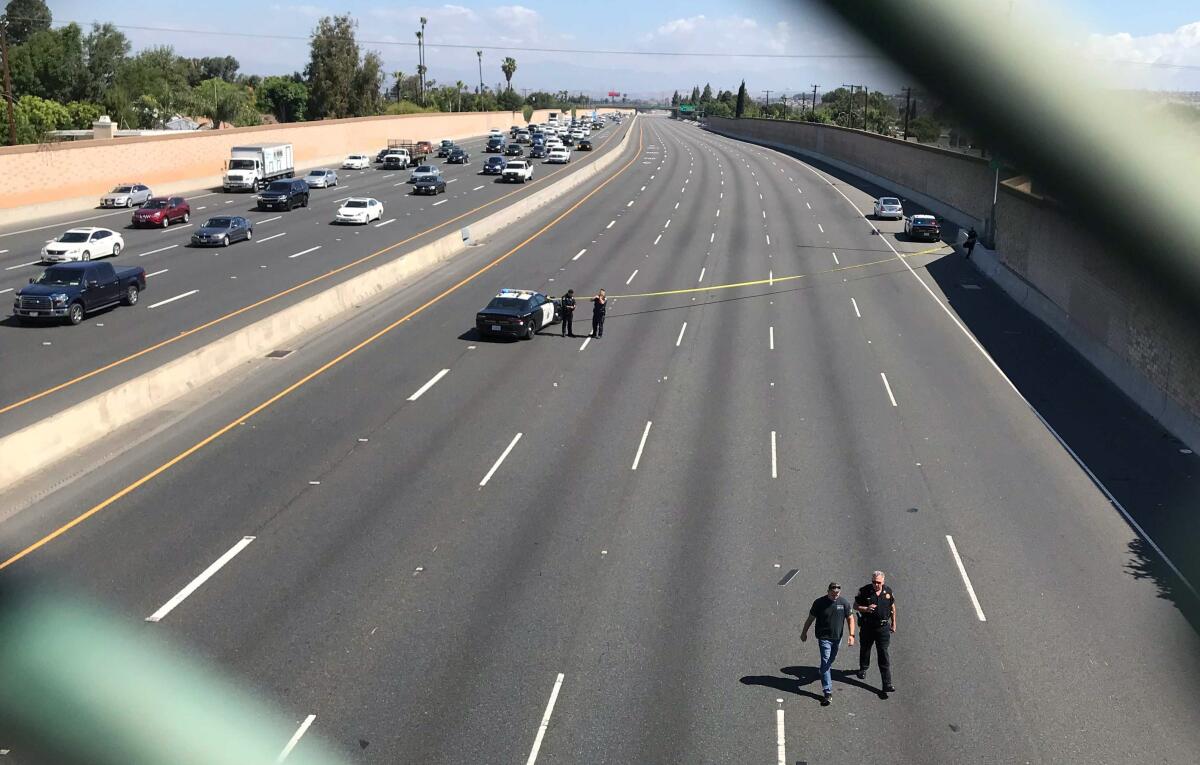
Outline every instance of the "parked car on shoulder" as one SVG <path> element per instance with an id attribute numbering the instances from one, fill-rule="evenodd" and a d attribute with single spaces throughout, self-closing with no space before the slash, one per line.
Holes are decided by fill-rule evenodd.
<path id="1" fill-rule="evenodd" d="M 151 197 L 152 193 L 149 187 L 142 184 L 134 183 L 132 184 L 120 184 L 107 194 L 101 197 L 100 206 L 105 208 L 120 207 L 133 207 L 141 205 Z"/>
<path id="2" fill-rule="evenodd" d="M 307 173 L 303 180 L 310 188 L 326 188 L 338 185 L 338 177 L 336 171 L 331 169 L 320 168 L 311 170 Z"/>
<path id="3" fill-rule="evenodd" d="M 900 200 L 894 197 L 882 197 L 874 200 L 873 211 L 873 216 L 878 219 L 887 218 L 898 219 L 902 219 L 904 215 L 903 207 Z"/>
<path id="4" fill-rule="evenodd" d="M 364 154 L 351 154 L 342 162 L 342 169 L 367 169 L 370 165 L 370 158 Z"/>
<path id="5" fill-rule="evenodd" d="M 124 245 L 123 237 L 118 233 L 109 229 L 94 227 L 83 227 L 68 230 L 57 238 L 48 241 L 41 249 L 41 261 L 47 263 L 57 263 L 75 261 L 89 261 L 100 257 L 118 256 Z"/>
<path id="6" fill-rule="evenodd" d="M 933 215 L 923 214 L 916 214 L 905 219 L 905 234 L 912 239 L 925 239 L 931 241 L 938 241 L 941 235 L 939 222 Z"/>
<path id="7" fill-rule="evenodd" d="M 72 325 L 81 323 L 86 314 L 119 304 L 131 306 L 136 304 L 146 285 L 144 268 L 138 267 L 116 267 L 108 263 L 70 263 L 49 267 L 38 277 L 30 280 L 29 285 L 16 291 L 13 312 L 18 322 L 47 319 L 65 320 Z"/>
<path id="8" fill-rule="evenodd" d="M 307 207 L 309 199 L 309 188 L 304 179 L 282 179 L 274 181 L 257 195 L 257 205 L 260 210 L 282 209 L 290 211 L 298 207 Z"/>
<path id="9" fill-rule="evenodd" d="M 177 222 L 187 223 L 190 219 L 190 207 L 187 201 L 181 197 L 152 197 L 132 214 L 131 225 L 136 228 L 150 226 L 166 228 L 172 223 Z"/>
<path id="10" fill-rule="evenodd" d="M 343 202 L 336 213 L 334 222 L 340 224 L 366 224 L 374 220 L 381 220 L 383 212 L 383 206 L 377 199 L 371 198 L 351 197 Z"/>
<path id="11" fill-rule="evenodd" d="M 253 239 L 253 226 L 249 220 L 240 216 L 216 216 L 205 221 L 202 225 L 191 237 L 191 245 L 196 246 L 227 246 L 233 242 Z"/>

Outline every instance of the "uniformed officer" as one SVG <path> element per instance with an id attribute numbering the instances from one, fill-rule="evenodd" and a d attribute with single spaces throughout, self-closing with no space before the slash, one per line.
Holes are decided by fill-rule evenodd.
<path id="1" fill-rule="evenodd" d="M 569 289 L 562 298 L 560 307 L 562 316 L 561 322 L 562 336 L 567 336 L 574 337 L 573 330 L 573 316 L 576 305 L 576 301 L 573 289 Z"/>
<path id="2" fill-rule="evenodd" d="M 895 692 L 892 680 L 889 652 L 890 636 L 897 630 L 895 598 L 891 588 L 885 584 L 885 573 L 877 570 L 872 573 L 871 582 L 860 589 L 855 597 L 855 610 L 859 613 L 860 633 L 860 665 L 857 676 L 860 680 L 865 678 L 870 665 L 871 647 L 875 645 L 881 677 L 883 694 Z"/>
<path id="3" fill-rule="evenodd" d="M 592 329 L 592 336 L 597 338 L 602 337 L 607 308 L 607 301 L 605 289 L 600 289 L 597 294 L 592 300 L 593 306 Z"/>

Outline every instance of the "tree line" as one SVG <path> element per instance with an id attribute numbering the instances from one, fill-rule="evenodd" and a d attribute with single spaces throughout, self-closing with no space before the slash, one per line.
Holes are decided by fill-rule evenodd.
<path id="1" fill-rule="evenodd" d="M 427 77 L 424 62 L 413 72 L 386 72 L 380 52 L 362 49 L 355 38 L 357 23 L 349 14 L 321 17 L 311 34 L 308 65 L 292 74 L 266 77 L 241 72 L 238 60 L 231 56 L 193 58 L 180 56 L 169 46 L 155 46 L 134 53 L 127 37 L 112 23 L 93 23 L 88 30 L 74 23 L 54 28 L 52 15 L 44 0 L 10 0 L 0 21 L 6 44 L 16 144 L 43 141 L 48 131 L 60 129 L 87 129 L 103 113 L 124 129 L 157 129 L 179 115 L 209 122 L 213 128 L 333 118 L 442 111 L 521 111 L 523 107 L 568 109 L 591 102 L 584 94 L 537 91 L 524 96 L 511 86 L 518 67 L 515 58 L 505 57 L 498 68 L 503 80 L 490 88 L 482 82 L 472 88 L 461 80 L 449 85 Z M 8 108 L 0 108 L 0 138 L 9 142 Z"/>

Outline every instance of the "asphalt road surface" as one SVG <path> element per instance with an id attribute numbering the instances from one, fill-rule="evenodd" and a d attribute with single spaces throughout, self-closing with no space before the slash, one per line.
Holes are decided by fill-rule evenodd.
<path id="1" fill-rule="evenodd" d="M 944 305 L 971 299 L 979 283 L 931 279 L 927 267 L 954 255 L 896 237 L 900 223 L 867 223 L 868 194 L 782 155 L 659 118 L 641 118 L 639 154 L 605 185 L 593 184 L 554 225 L 531 219 L 281 360 L 260 363 L 191 415 L 0 525 L 7 553 L 18 553 L 213 434 L 220 434 L 90 517 L 0 569 L 61 582 L 235 677 L 306 727 L 296 752 L 321 738 L 351 761 L 389 763 L 1192 763 L 1200 746 L 1196 710 L 1200 642 L 1177 602 L 1160 596 L 1161 581 L 1130 571 L 1131 528 Z M 820 707 L 816 643 L 798 640 L 808 605 L 835 579 L 851 592 L 881 568 L 898 595 L 899 627 L 892 644 L 897 692 L 881 700 L 877 670 L 857 681 L 856 649 L 841 647 L 831 707 Z M 603 339 L 562 338 L 555 327 L 526 342 L 482 342 L 472 331 L 474 314 L 500 286 L 614 294 Z M 248 536 L 222 568 L 180 601 L 176 594 Z M 434 302 L 430 299 L 508 253 L 507 257 Z M 586 333 L 590 310 L 583 299 L 575 330 Z M 765 279 L 765 285 L 719 290 L 718 285 Z M 653 298 L 620 295 L 705 288 Z"/>
<path id="2" fill-rule="evenodd" d="M 37 254 L 46 240 L 73 226 L 106 226 L 122 233 L 126 247 L 111 263 L 144 267 L 148 287 L 135 309 L 120 307 L 89 315 L 79 327 L 56 324 L 20 324 L 7 315 L 0 324 L 0 434 L 16 430 L 274 312 L 470 224 L 539 189 L 617 146 L 629 122 L 593 133 L 596 151 L 575 153 L 568 165 L 547 165 L 535 159 L 535 182 L 515 185 L 500 182 L 497 176 L 483 174 L 485 137 L 461 142 L 472 156 L 469 165 L 450 165 L 431 156 L 448 181 L 445 195 L 413 197 L 408 171 L 389 171 L 376 166 L 364 171 L 339 170 L 339 186 L 312 190 L 309 207 L 289 211 L 257 211 L 252 194 L 204 191 L 188 196 L 193 210 L 191 224 L 175 224 L 166 230 L 129 228 L 130 210 L 94 212 L 0 230 L 0 300 L 12 301 L 12 292 L 42 271 Z M 216 214 L 242 214 L 254 223 L 254 239 L 224 248 L 191 248 L 190 236 L 203 221 Z M 352 196 L 373 196 L 385 204 L 383 220 L 362 226 L 338 226 L 331 222 L 342 201 Z"/>

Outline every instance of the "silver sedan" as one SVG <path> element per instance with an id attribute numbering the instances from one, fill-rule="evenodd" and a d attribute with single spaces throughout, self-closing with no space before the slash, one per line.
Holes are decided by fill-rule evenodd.
<path id="1" fill-rule="evenodd" d="M 151 189 L 142 183 L 120 184 L 107 194 L 100 198 L 100 207 L 131 207 L 140 206 L 153 196 Z"/>
<path id="2" fill-rule="evenodd" d="M 898 198 L 890 197 L 883 197 L 875 200 L 873 212 L 875 218 L 879 219 L 881 218 L 902 219 L 904 216 L 903 206 Z"/>
<path id="3" fill-rule="evenodd" d="M 331 169 L 313 169 L 303 178 L 310 188 L 326 188 L 338 185 L 338 177 L 336 171 Z"/>

